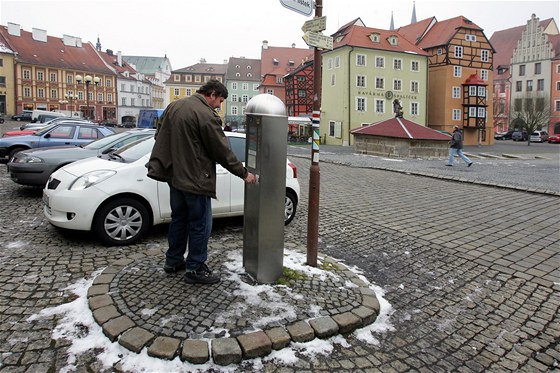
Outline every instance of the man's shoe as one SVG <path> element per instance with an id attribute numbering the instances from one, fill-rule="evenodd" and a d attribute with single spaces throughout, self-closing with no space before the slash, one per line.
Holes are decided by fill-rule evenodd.
<path id="1" fill-rule="evenodd" d="M 167 264 L 164 265 L 163 270 L 167 273 L 169 274 L 176 273 L 180 271 L 184 271 L 186 268 L 186 264 L 183 260 L 183 262 L 175 266 L 171 266 Z"/>
<path id="2" fill-rule="evenodd" d="M 452 167 L 454 165 L 446 164 L 446 166 Z"/>
<path id="3" fill-rule="evenodd" d="M 220 282 L 220 276 L 213 274 L 206 264 L 202 264 L 197 270 L 191 271 L 186 271 L 184 279 L 186 283 L 193 284 L 212 284 Z"/>
<path id="4" fill-rule="evenodd" d="M 470 162 L 467 166 L 468 167 L 470 167 L 473 163 L 474 162 Z"/>

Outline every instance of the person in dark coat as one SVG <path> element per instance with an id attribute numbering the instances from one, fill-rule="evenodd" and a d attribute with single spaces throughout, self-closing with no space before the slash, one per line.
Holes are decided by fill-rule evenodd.
<path id="1" fill-rule="evenodd" d="M 220 282 L 220 277 L 212 272 L 205 263 L 207 259 L 208 243 L 212 228 L 211 198 L 216 198 L 216 162 L 221 165 L 234 175 L 241 178 L 247 183 L 252 184 L 256 182 L 256 177 L 246 169 L 231 150 L 222 129 L 222 122 L 215 109 L 219 108 L 228 95 L 227 88 L 217 80 L 211 80 L 206 83 L 192 96 L 178 100 L 170 104 L 164 112 L 155 135 L 156 141 L 148 163 L 148 177 L 168 183 L 170 188 L 171 221 L 168 234 L 169 247 L 166 253 L 164 272 L 171 273 L 185 270 L 185 282 L 208 284 Z M 184 256 L 188 242 L 188 253 L 185 261 Z"/>
<path id="2" fill-rule="evenodd" d="M 455 125 L 453 134 L 450 143 L 449 157 L 446 166 L 453 166 L 454 160 L 455 155 L 457 155 L 467 164 L 467 168 L 471 166 L 473 162 L 469 158 L 465 156 L 462 150 L 463 148 L 463 137 L 460 128 Z"/>

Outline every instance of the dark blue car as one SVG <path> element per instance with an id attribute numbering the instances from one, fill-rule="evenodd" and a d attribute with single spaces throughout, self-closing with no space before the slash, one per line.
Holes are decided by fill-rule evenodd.
<path id="1" fill-rule="evenodd" d="M 112 129 L 94 124 L 74 123 L 69 123 L 59 122 L 33 133 L 35 134 L 7 137 L 0 138 L 0 159 L 10 158 L 16 153 L 23 150 L 44 147 L 76 145 L 83 145 L 95 140 L 115 133 Z"/>

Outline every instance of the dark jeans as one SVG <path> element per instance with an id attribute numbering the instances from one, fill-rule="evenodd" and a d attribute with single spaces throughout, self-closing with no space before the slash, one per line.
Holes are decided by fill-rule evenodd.
<path id="1" fill-rule="evenodd" d="M 193 194 L 170 187 L 171 222 L 169 227 L 168 238 L 169 248 L 166 253 L 166 264 L 170 266 L 176 266 L 186 259 L 183 258 L 188 244 L 188 252 L 186 260 L 186 265 L 187 271 L 191 270 L 195 270 L 207 261 L 207 246 L 212 228 L 211 198 L 207 196 Z"/>

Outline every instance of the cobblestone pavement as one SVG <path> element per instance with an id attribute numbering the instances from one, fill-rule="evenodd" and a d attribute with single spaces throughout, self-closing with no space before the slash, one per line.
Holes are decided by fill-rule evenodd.
<path id="1" fill-rule="evenodd" d="M 441 180 L 442 174 L 426 177 L 408 174 L 406 169 L 397 172 L 376 169 L 378 158 L 331 153 L 326 149 L 321 155 L 321 190 L 319 236 L 319 251 L 358 268 L 367 279 L 385 289 L 385 298 L 395 309 L 389 320 L 395 329 L 378 335 L 378 345 L 367 344 L 347 335 L 347 344 L 337 344 L 329 356 L 300 356 L 298 362 L 285 366 L 265 361 L 262 366 L 241 365 L 235 371 L 300 372 L 408 372 L 554 372 L 560 369 L 560 224 L 558 196 L 476 184 L 471 176 L 464 177 L 464 182 Z M 67 366 L 70 341 L 53 338 L 53 331 L 61 321 L 57 315 L 29 321 L 29 317 L 46 308 L 68 303 L 76 297 L 66 287 L 124 258 L 165 250 L 165 227 L 155 227 L 142 243 L 124 248 L 105 248 L 89 234 L 62 232 L 50 226 L 41 214 L 41 191 L 14 185 L 5 173 L 0 173 L 0 314 L 0 372 L 57 372 Z M 297 166 L 303 195 L 296 218 L 286 229 L 285 242 L 292 247 L 304 248 L 306 240 L 307 199 L 309 160 L 297 156 L 298 150 L 290 147 L 290 158 Z M 543 186 L 517 185 L 533 191 L 554 191 L 554 177 L 542 169 L 555 170 L 554 154 L 550 160 L 514 159 L 512 168 L 533 162 L 534 166 L 519 168 L 522 180 L 526 171 L 545 178 Z M 486 170 L 496 160 L 481 158 L 469 169 L 458 163 L 453 169 L 433 172 L 454 172 L 468 175 L 489 173 L 479 181 L 499 182 L 500 173 Z M 225 239 L 242 239 L 241 221 L 233 219 L 217 222 L 211 242 L 215 243 Z M 120 367 L 104 368 L 96 356 L 101 352 L 93 350 L 75 357 L 76 371 L 118 371 Z M 440 160 L 418 162 L 415 166 L 439 170 Z M 381 160 L 389 165 L 401 163 Z"/>

